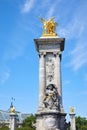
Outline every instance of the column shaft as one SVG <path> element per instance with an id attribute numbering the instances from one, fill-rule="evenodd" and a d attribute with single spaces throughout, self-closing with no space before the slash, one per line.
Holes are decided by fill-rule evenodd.
<path id="1" fill-rule="evenodd" d="M 15 115 L 10 115 L 10 130 L 15 130 L 16 126 L 16 120 Z"/>
<path id="2" fill-rule="evenodd" d="M 76 130 L 75 119 L 75 114 L 70 114 L 70 130 Z"/>
<path id="3" fill-rule="evenodd" d="M 55 59 L 55 82 L 58 89 L 59 99 L 60 104 L 62 105 L 62 91 L 61 78 L 61 71 L 60 62 L 60 58 L 59 54 L 56 54 Z"/>
<path id="4" fill-rule="evenodd" d="M 40 56 L 39 65 L 39 108 L 42 108 L 43 106 L 44 90 L 45 92 L 44 88 L 45 90 L 45 59 L 43 54 L 41 52 Z"/>

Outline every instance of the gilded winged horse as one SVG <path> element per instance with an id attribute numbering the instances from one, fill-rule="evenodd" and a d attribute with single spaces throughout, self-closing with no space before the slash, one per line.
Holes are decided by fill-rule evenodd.
<path id="1" fill-rule="evenodd" d="M 54 21 L 54 17 L 49 19 L 50 20 L 45 20 L 45 19 L 40 17 L 41 22 L 42 20 L 43 26 L 43 35 L 50 35 L 48 34 L 52 35 L 56 35 L 55 31 L 56 29 L 57 24 L 58 26 L 57 22 Z"/>

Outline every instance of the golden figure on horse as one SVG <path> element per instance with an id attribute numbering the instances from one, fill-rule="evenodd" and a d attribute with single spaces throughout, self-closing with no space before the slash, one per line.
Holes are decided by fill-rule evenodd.
<path id="1" fill-rule="evenodd" d="M 39 19 L 42 21 L 43 25 L 43 32 L 42 36 L 57 36 L 57 35 L 55 32 L 57 24 L 58 26 L 57 22 L 54 21 L 54 18 L 50 18 L 49 20 L 46 20 L 42 18 Z"/>

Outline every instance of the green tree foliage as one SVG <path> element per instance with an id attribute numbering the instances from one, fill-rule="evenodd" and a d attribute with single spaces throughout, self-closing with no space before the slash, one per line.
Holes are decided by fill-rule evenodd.
<path id="1" fill-rule="evenodd" d="M 36 121 L 36 117 L 35 116 L 31 114 L 31 116 L 27 117 L 24 122 L 24 126 L 28 126 L 32 128 L 32 123 L 35 123 Z"/>
<path id="2" fill-rule="evenodd" d="M 81 130 L 87 130 L 87 126 L 83 126 L 82 125 Z"/>
<path id="3" fill-rule="evenodd" d="M 1 128 L 0 126 L 0 130 L 8 130 L 10 129 L 6 126 L 4 124 Z"/>
<path id="4" fill-rule="evenodd" d="M 76 116 L 76 130 L 87 130 L 87 119 L 83 117 L 78 116 L 77 118 Z"/>
<path id="5" fill-rule="evenodd" d="M 15 129 L 18 130 L 35 130 L 35 128 L 31 125 L 36 122 L 36 118 L 35 115 L 31 114 L 30 116 L 25 119 L 22 127 L 20 128 Z"/>

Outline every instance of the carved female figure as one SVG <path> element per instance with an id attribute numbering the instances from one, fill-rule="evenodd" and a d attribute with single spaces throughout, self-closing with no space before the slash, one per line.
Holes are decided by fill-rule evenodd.
<path id="1" fill-rule="evenodd" d="M 58 94 L 56 89 L 54 85 L 52 84 L 48 85 L 46 88 L 46 92 L 43 102 L 46 108 L 52 109 L 53 108 L 57 108 L 58 106 Z"/>

